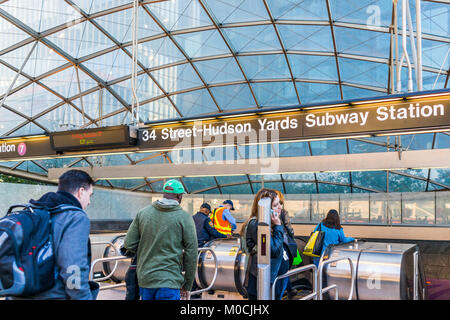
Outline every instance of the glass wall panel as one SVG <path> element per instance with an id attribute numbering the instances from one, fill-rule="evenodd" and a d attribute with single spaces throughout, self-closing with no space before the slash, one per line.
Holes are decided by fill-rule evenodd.
<path id="1" fill-rule="evenodd" d="M 441 225 L 450 225 L 450 192 L 437 192 L 436 194 L 435 192 L 436 198 L 436 224 Z"/>
<path id="2" fill-rule="evenodd" d="M 341 223 L 369 223 L 369 198 L 368 194 L 341 194 L 340 197 L 340 215 Z"/>
<path id="3" fill-rule="evenodd" d="M 388 221 L 388 195 L 383 193 L 374 193 L 370 194 L 370 198 L 369 205 L 370 211 L 369 222 L 372 224 L 386 224 Z"/>
<path id="4" fill-rule="evenodd" d="M 401 199 L 401 193 L 390 193 L 392 194 L 387 194 L 387 212 L 388 218 L 391 224 L 400 224 L 401 222 L 401 212 L 402 208 Z"/>
<path id="5" fill-rule="evenodd" d="M 339 198 L 339 194 L 311 194 L 311 221 L 318 222 L 324 219 L 329 210 L 334 209 L 340 212 Z"/>
<path id="6" fill-rule="evenodd" d="M 311 202 L 310 195 L 306 194 L 304 195 L 285 195 L 285 200 L 284 209 L 287 210 L 291 219 L 291 223 L 295 223 L 308 222 L 310 221 L 311 206 Z"/>
<path id="7" fill-rule="evenodd" d="M 435 224 L 435 195 L 432 193 L 402 193 L 402 224 Z"/>

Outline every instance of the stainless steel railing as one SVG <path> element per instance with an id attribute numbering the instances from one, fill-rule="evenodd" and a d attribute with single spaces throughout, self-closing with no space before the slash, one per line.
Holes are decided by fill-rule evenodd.
<path id="1" fill-rule="evenodd" d="M 198 294 L 202 292 L 209 291 L 214 285 L 217 277 L 218 271 L 218 262 L 217 257 L 213 249 L 209 247 L 204 247 L 202 248 L 198 248 L 198 256 L 197 260 L 199 259 L 201 252 L 206 251 L 210 251 L 212 255 L 214 258 L 215 266 L 215 270 L 213 278 L 211 282 L 207 288 L 205 288 L 189 292 L 188 299 L 189 300 L 191 295 L 196 294 Z"/>
<path id="2" fill-rule="evenodd" d="M 354 290 L 355 282 L 355 269 L 353 263 L 353 261 L 348 257 L 341 257 L 339 258 L 333 258 L 328 260 L 324 260 L 319 263 L 319 270 L 318 275 L 319 281 L 318 279 L 319 284 L 318 297 L 319 300 L 323 300 L 323 293 L 333 289 L 335 290 L 335 298 L 337 301 L 338 297 L 338 290 L 336 285 L 334 284 L 329 286 L 325 288 L 322 288 L 323 284 L 323 269 L 325 265 L 343 260 L 347 260 L 349 261 L 351 276 L 351 285 L 348 300 L 352 300 Z"/>
<path id="3" fill-rule="evenodd" d="M 314 264 L 311 264 L 297 268 L 291 270 L 282 275 L 276 277 L 272 285 L 271 292 L 271 294 L 272 300 L 275 296 L 275 288 L 277 281 L 290 276 L 304 272 L 309 270 L 313 270 L 313 288 L 312 293 L 298 300 L 307 300 L 314 299 L 316 300 L 318 295 L 317 286 L 317 268 Z"/>

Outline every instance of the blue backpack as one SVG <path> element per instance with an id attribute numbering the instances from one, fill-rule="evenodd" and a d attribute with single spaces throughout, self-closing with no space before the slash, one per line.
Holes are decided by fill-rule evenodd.
<path id="1" fill-rule="evenodd" d="M 41 207 L 30 204 L 24 205 L 17 205 L 10 207 L 5 217 L 0 219 L 0 296 L 9 296 L 24 297 L 31 296 L 49 289 L 54 286 L 56 277 L 55 258 L 53 250 L 52 229 L 52 215 L 68 210 L 81 210 L 78 208 L 67 205 L 62 205 L 52 208 Z M 12 210 L 22 208 L 18 211 Z"/>

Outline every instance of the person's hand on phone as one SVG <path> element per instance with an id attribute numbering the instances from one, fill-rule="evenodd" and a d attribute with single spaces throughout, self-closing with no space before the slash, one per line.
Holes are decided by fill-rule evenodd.
<path id="1" fill-rule="evenodd" d="M 279 215 L 279 213 L 275 211 L 272 210 L 271 216 L 271 220 L 274 225 L 281 225 L 281 221 Z"/>

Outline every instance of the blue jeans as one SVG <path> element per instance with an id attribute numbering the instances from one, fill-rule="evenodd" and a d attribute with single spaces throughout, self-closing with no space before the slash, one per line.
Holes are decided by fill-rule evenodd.
<path id="1" fill-rule="evenodd" d="M 143 300 L 180 300 L 180 289 L 164 288 L 140 288 L 140 293 L 142 301 Z"/>

